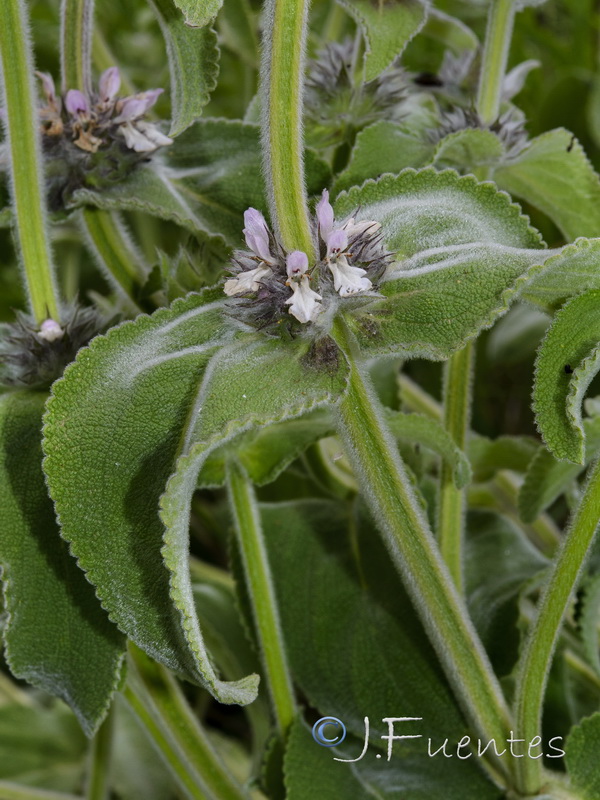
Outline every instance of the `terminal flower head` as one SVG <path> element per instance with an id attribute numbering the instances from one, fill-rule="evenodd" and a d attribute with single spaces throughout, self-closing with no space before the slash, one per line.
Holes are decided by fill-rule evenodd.
<path id="1" fill-rule="evenodd" d="M 322 328 L 332 316 L 322 312 L 336 309 L 339 302 L 347 298 L 371 293 L 383 274 L 391 256 L 384 247 L 380 223 L 372 220 L 356 220 L 354 216 L 337 221 L 326 189 L 324 190 L 316 208 L 313 226 L 315 256 L 311 259 L 307 253 L 299 250 L 287 251 L 271 231 L 262 213 L 252 207 L 245 212 L 243 233 L 248 250 L 235 251 L 231 267 L 232 277 L 225 282 L 224 291 L 228 296 L 238 298 L 237 311 L 241 320 L 261 329 L 277 330 L 282 323 L 287 322 L 286 328 L 314 323 Z"/>

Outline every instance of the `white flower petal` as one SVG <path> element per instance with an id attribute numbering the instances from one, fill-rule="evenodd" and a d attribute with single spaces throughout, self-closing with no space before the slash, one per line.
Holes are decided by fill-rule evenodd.
<path id="1" fill-rule="evenodd" d="M 322 310 L 322 307 L 319 301 L 323 298 L 319 294 L 310 288 L 308 276 L 303 276 L 299 282 L 294 281 L 290 283 L 293 293 L 292 297 L 286 300 L 286 305 L 290 306 L 289 312 L 301 323 L 307 323 L 315 319 Z"/>
<path id="2" fill-rule="evenodd" d="M 128 147 L 136 152 L 152 152 L 158 147 L 129 121 L 119 127 L 119 130 L 125 139 L 127 147 Z"/>
<path id="3" fill-rule="evenodd" d="M 370 233 L 375 234 L 381 227 L 381 223 L 370 220 L 366 220 L 355 222 L 354 218 L 350 218 L 341 228 L 346 231 L 349 240 L 356 236 L 361 235 L 368 231 Z"/>
<path id="4" fill-rule="evenodd" d="M 224 287 L 225 293 L 229 296 L 257 291 L 258 290 L 260 281 L 271 274 L 271 269 L 265 265 L 261 265 L 255 269 L 247 271 L 240 272 L 236 277 L 226 281 Z"/>
<path id="5" fill-rule="evenodd" d="M 141 120 L 134 123 L 134 126 L 149 140 L 158 147 L 170 145 L 174 140 L 164 134 L 153 124 Z"/>
<path id="6" fill-rule="evenodd" d="M 367 273 L 364 269 L 350 265 L 344 255 L 337 259 L 329 262 L 329 269 L 331 270 L 334 280 L 334 289 L 339 292 L 341 298 L 372 289 L 372 283 L 368 278 L 364 277 Z"/>

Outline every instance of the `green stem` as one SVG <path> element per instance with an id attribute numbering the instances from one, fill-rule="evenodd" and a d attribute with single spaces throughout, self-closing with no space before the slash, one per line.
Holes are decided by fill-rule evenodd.
<path id="1" fill-rule="evenodd" d="M 94 10 L 94 0 L 62 0 L 61 9 L 61 63 L 62 91 L 64 95 L 69 89 L 79 89 L 89 96 L 92 90 L 91 71 L 91 56 Z"/>
<path id="2" fill-rule="evenodd" d="M 308 21 L 309 0 L 266 0 L 261 83 L 263 118 L 263 156 L 269 196 L 271 216 L 283 245 L 288 251 L 302 250 L 313 260 L 315 250 L 309 218 L 304 177 L 304 154 L 302 128 L 304 61 Z"/>
<path id="3" fill-rule="evenodd" d="M 502 86 L 506 72 L 515 14 L 515 0 L 492 0 L 489 11 L 485 42 L 481 66 L 477 102 L 477 111 L 482 122 L 486 125 L 491 125 L 497 120 L 501 104 Z"/>
<path id="4" fill-rule="evenodd" d="M 592 467 L 582 500 L 565 535 L 555 560 L 552 572 L 539 601 L 536 617 L 530 629 L 519 661 L 514 705 L 518 735 L 529 742 L 540 733 L 543 702 L 548 676 L 561 626 L 600 520 L 600 460 Z M 541 764 L 536 760 L 525 758 L 519 760 L 519 785 L 522 791 L 533 794 L 539 789 L 542 779 Z"/>
<path id="5" fill-rule="evenodd" d="M 385 425 L 379 404 L 358 362 L 357 346 L 345 324 L 338 320 L 334 328 L 334 336 L 350 362 L 349 387 L 339 406 L 338 424 L 364 495 L 381 527 L 390 554 L 401 575 L 448 678 L 467 716 L 478 732 L 486 738 L 502 741 L 508 737 L 511 726 L 510 714 L 497 681 L 464 604 L 449 575 L 428 525 L 415 497 L 397 449 Z M 498 761 L 496 765 L 505 774 L 508 768 Z"/>
<path id="6" fill-rule="evenodd" d="M 39 122 L 33 82 L 32 54 L 28 31 L 26 4 L 20 0 L 0 0 L 0 54 L 5 120 L 4 125 L 10 154 L 11 184 L 13 205 L 17 234 L 31 309 L 38 325 L 48 318 L 59 321 L 59 302 L 54 278 L 46 217 L 43 176 L 44 172 L 39 139 Z"/>
<path id="7" fill-rule="evenodd" d="M 118 218 L 112 212 L 86 206 L 81 213 L 82 226 L 90 247 L 98 262 L 112 284 L 125 295 L 137 311 L 141 311 L 136 301 L 145 279 L 140 257 L 136 252 L 124 227 Z"/>
<path id="8" fill-rule="evenodd" d="M 152 742 L 186 798 L 193 800 L 248 800 L 248 795 L 233 779 L 192 712 L 175 679 L 165 668 L 153 662 L 136 648 L 132 647 L 127 683 L 123 695 L 144 727 Z"/>
<path id="9" fill-rule="evenodd" d="M 91 749 L 85 796 L 87 800 L 107 800 L 110 793 L 111 764 L 114 728 L 114 713 L 112 708 L 91 743 Z"/>
<path id="10" fill-rule="evenodd" d="M 251 600 L 252 611 L 257 631 L 260 651 L 279 731 L 284 736 L 296 715 L 296 709 L 292 683 L 288 668 L 274 588 L 272 581 L 259 513 L 252 484 L 240 465 L 235 462 L 229 462 L 227 472 L 227 483 L 230 502 L 247 585 Z"/>
<path id="11" fill-rule="evenodd" d="M 74 795 L 59 792 L 49 791 L 29 786 L 22 785 L 8 781 L 0 780 L 0 800 L 82 800 Z"/>
<path id="12" fill-rule="evenodd" d="M 465 491 L 457 488 L 455 484 L 451 465 L 444 461 L 442 465 L 441 473 L 438 518 L 438 536 L 442 556 L 459 591 L 463 592 L 463 561 L 462 557 L 464 534 L 465 510 Z M 444 375 L 444 421 L 446 429 L 458 447 L 464 451 L 470 423 L 472 396 L 472 382 L 474 355 L 474 344 L 470 341 L 463 349 L 453 354 L 446 364 Z"/>

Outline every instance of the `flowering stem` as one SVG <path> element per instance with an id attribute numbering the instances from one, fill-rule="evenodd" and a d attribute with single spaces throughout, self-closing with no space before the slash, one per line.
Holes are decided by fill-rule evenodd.
<path id="1" fill-rule="evenodd" d="M 112 708 L 91 743 L 89 770 L 87 775 L 86 790 L 85 796 L 87 800 L 107 800 L 110 792 L 111 763 L 114 729 L 114 712 Z"/>
<path id="2" fill-rule="evenodd" d="M 95 254 L 98 262 L 108 275 L 109 280 L 125 295 L 138 313 L 140 310 L 136 298 L 139 294 L 145 279 L 138 255 L 134 250 L 126 230 L 116 217 L 108 211 L 91 207 L 87 207 L 82 210 L 81 220 L 85 234 L 91 249 Z"/>
<path id="3" fill-rule="evenodd" d="M 61 81 L 63 95 L 70 89 L 79 89 L 89 96 L 92 90 L 91 71 L 91 53 L 94 11 L 94 0 L 62 0 L 61 9 Z"/>
<path id="4" fill-rule="evenodd" d="M 449 434 L 460 449 L 464 451 L 470 423 L 472 395 L 472 384 L 474 357 L 474 342 L 469 342 L 463 349 L 453 354 L 445 365 L 444 380 L 444 423 Z M 447 462 L 442 462 L 438 519 L 438 536 L 441 552 L 459 592 L 463 592 L 463 564 L 462 557 L 464 534 L 465 508 L 465 491 L 457 488 L 454 481 L 452 469 Z"/>
<path id="5" fill-rule="evenodd" d="M 152 661 L 140 650 L 131 645 L 128 681 L 123 693 L 126 700 L 142 724 L 185 797 L 191 800 L 248 800 L 248 795 L 233 779 L 192 712 L 175 679 L 168 670 Z"/>
<path id="6" fill-rule="evenodd" d="M 515 0 L 492 0 L 489 10 L 485 42 L 481 66 L 477 99 L 477 109 L 479 116 L 484 124 L 491 125 L 497 120 L 501 104 L 502 86 L 506 71 L 515 15 Z"/>
<path id="7" fill-rule="evenodd" d="M 520 738 L 530 741 L 540 733 L 543 702 L 548 676 L 561 626 L 598 527 L 600 519 L 600 460 L 591 467 L 583 497 L 566 533 L 555 560 L 551 575 L 543 590 L 538 606 L 536 617 L 531 627 L 521 655 L 517 671 L 517 683 L 514 703 L 518 734 Z M 520 789 L 525 793 L 536 793 L 542 782 L 542 771 L 539 761 L 523 757 L 518 764 Z"/>
<path id="8" fill-rule="evenodd" d="M 275 595 L 261 525 L 260 517 L 252 484 L 240 465 L 233 461 L 228 464 L 227 483 L 230 502 L 248 590 L 250 595 L 253 615 L 257 630 L 260 651 L 279 731 L 283 735 L 287 732 L 296 714 L 296 710 L 291 678 L 289 673 Z"/>
<path id="9" fill-rule="evenodd" d="M 263 155 L 272 220 L 281 240 L 288 251 L 299 250 L 305 252 L 311 261 L 314 256 L 314 247 L 309 218 L 304 177 L 304 154 L 302 130 L 303 92 L 305 49 L 308 26 L 309 0 L 266 0 L 262 63 L 260 77 L 263 114 Z"/>
<path id="10" fill-rule="evenodd" d="M 46 222 L 43 179 L 43 164 L 40 151 L 38 114 L 35 99 L 31 50 L 27 27 L 26 4 L 18 0 L 0 0 L 0 55 L 5 119 L 4 124 L 10 157 L 12 199 L 19 247 L 31 309 L 38 324 L 49 318 L 59 321 L 59 304 L 52 266 L 51 254 Z"/>
<path id="11" fill-rule="evenodd" d="M 364 495 L 381 527 L 387 547 L 427 631 L 447 676 L 466 714 L 478 732 L 489 739 L 504 740 L 510 735 L 510 714 L 491 666 L 469 617 L 468 612 L 451 579 L 426 520 L 418 505 L 396 446 L 386 428 L 378 401 L 369 385 L 360 361 L 357 345 L 344 323 L 337 320 L 333 335 L 350 362 L 349 388 L 339 404 L 338 426 Z M 499 764 L 500 770 L 506 774 L 506 766 Z"/>

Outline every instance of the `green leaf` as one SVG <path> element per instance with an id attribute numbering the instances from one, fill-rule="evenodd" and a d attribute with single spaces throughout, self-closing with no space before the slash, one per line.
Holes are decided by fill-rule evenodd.
<path id="1" fill-rule="evenodd" d="M 569 240 L 581 236 L 597 236 L 600 229 L 600 180 L 580 144 L 568 130 L 561 128 L 545 133 L 531 141 L 525 150 L 514 159 L 496 171 L 494 177 L 500 187 L 535 206 L 547 214 Z"/>
<path id="2" fill-rule="evenodd" d="M 586 467 L 581 464 L 574 464 L 564 461 L 559 461 L 547 448 L 541 447 L 531 462 L 519 493 L 519 513 L 522 520 L 527 523 L 531 523 L 557 499 L 570 488 Z M 600 453 L 600 418 L 583 420 L 586 448 L 585 459 L 587 465 Z"/>
<path id="3" fill-rule="evenodd" d="M 588 289 L 600 289 L 600 239 L 582 239 L 559 250 L 548 251 L 548 259 L 542 271 L 533 276 L 522 292 L 522 298 L 541 307 L 545 310 L 555 310 L 567 299 Z"/>
<path id="4" fill-rule="evenodd" d="M 106 713 L 120 676 L 124 647 L 124 639 L 110 622 L 60 535 L 42 471 L 41 430 L 45 393 L 16 392 L 0 396 L 0 556 L 7 620 L 4 635 L 7 662 L 14 675 L 65 700 L 74 709 L 85 732 L 92 736 Z"/>
<path id="5" fill-rule="evenodd" d="M 171 0 L 148 0 L 156 15 L 166 44 L 171 80 L 172 116 L 169 136 L 177 136 L 198 119 L 204 106 L 208 103 L 210 93 L 216 88 L 219 56 L 216 33 L 209 28 L 192 28 L 185 24 L 179 12 L 175 9 Z"/>
<path id="6" fill-rule="evenodd" d="M 479 183 L 471 176 L 460 177 L 453 171 L 438 172 L 430 168 L 421 171 L 407 170 L 397 176 L 384 176 L 340 195 L 336 203 L 337 216 L 358 212 L 357 218 L 381 221 L 386 246 L 395 254 L 395 263 L 390 267 L 380 289 L 383 299 L 375 301 L 347 318 L 363 349 L 371 354 L 388 354 L 443 359 L 504 313 L 519 289 L 549 256 L 548 251 L 540 250 L 540 238 L 507 195 L 490 183 Z"/>
<path id="7" fill-rule="evenodd" d="M 417 754 L 403 751 L 407 742 L 394 742 L 397 755 L 389 762 L 383 759 L 381 751 L 377 752 L 373 743 L 363 759 L 354 764 L 345 764 L 334 761 L 333 758 L 357 758 L 362 749 L 362 742 L 347 739 L 342 747 L 328 748 L 317 745 L 308 726 L 298 719 L 291 728 L 285 758 L 285 779 L 287 790 L 287 800 L 312 800 L 316 797 L 370 800 L 374 797 L 382 800 L 433 800 L 500 800 L 501 793 L 474 764 L 441 756 L 429 759 L 425 737 L 422 752 Z M 421 727 L 423 737 L 431 735 L 434 749 L 441 745 L 443 740 L 437 741 L 435 731 Z M 396 732 L 400 732 L 402 723 L 398 723 Z M 403 725 L 408 730 L 408 722 Z"/>
<path id="8" fill-rule="evenodd" d="M 200 467 L 210 450 L 242 430 L 302 413 L 338 396 L 345 384 L 345 363 L 335 372 L 320 372 L 306 361 L 308 342 L 299 338 L 285 347 L 256 333 L 242 335 L 230 322 L 221 286 L 173 303 L 173 307 L 119 326 L 84 349 L 54 388 L 45 425 L 46 472 L 64 534 L 113 619 L 144 651 L 174 671 L 202 685 L 223 702 L 248 703 L 256 696 L 257 677 L 253 676 L 230 683 L 220 680 L 210 662 L 195 609 L 188 566 L 189 507 Z M 81 497 L 94 496 L 93 504 L 81 504 Z"/>
<path id="9" fill-rule="evenodd" d="M 519 617 L 518 601 L 524 585 L 549 566 L 549 562 L 507 518 L 488 512 L 469 512 L 467 520 L 467 542 L 465 550 L 465 590 L 472 618 L 499 675 L 510 673 L 517 659 L 520 636 L 517 624 Z"/>
<path id="10" fill-rule="evenodd" d="M 600 575 L 596 575 L 587 579 L 582 587 L 582 595 L 580 603 L 580 612 L 578 622 L 585 654 L 589 662 L 600 677 L 600 660 L 598 626 L 600 618 Z"/>
<path id="11" fill-rule="evenodd" d="M 600 290 L 594 290 L 573 298 L 557 313 L 541 345 L 536 362 L 533 404 L 537 424 L 548 448 L 558 459 L 570 461 L 575 464 L 583 464 L 585 455 L 585 432 L 583 426 L 581 407 L 585 392 L 600 367 Z"/>
<path id="12" fill-rule="evenodd" d="M 438 168 L 450 167 L 470 172 L 479 167 L 493 167 L 501 160 L 505 152 L 505 148 L 500 140 L 495 134 L 488 130 L 473 128 L 469 128 L 449 134 L 441 139 L 434 152 L 432 162 Z"/>
<path id="13" fill-rule="evenodd" d="M 462 21 L 439 10 L 431 8 L 426 22 L 421 31 L 421 35 L 430 37 L 440 42 L 446 47 L 458 54 L 468 51 L 476 50 L 480 44 L 477 35 L 466 25 Z"/>
<path id="14" fill-rule="evenodd" d="M 102 208 L 141 211 L 174 222 L 195 232 L 199 231 L 223 237 L 230 246 L 239 246 L 242 241 L 243 213 L 250 206 L 266 211 L 267 205 L 262 174 L 259 126 L 232 120 L 205 119 L 198 122 L 183 132 L 167 150 L 164 162 L 138 168 L 129 178 L 100 193 L 85 189 L 75 192 L 72 205 L 91 204 Z M 309 192 L 318 193 L 329 182 L 330 174 L 328 166 L 311 151 L 307 151 L 307 175 Z"/>
<path id="15" fill-rule="evenodd" d="M 343 721 L 349 732 L 364 736 L 364 715 L 371 716 L 373 733 L 383 733 L 386 727 L 381 720 L 395 709 L 401 709 L 403 715 L 421 717 L 427 721 L 427 728 L 442 737 L 460 736 L 465 724 L 447 686 L 440 675 L 436 661 L 416 616 L 378 539 L 373 537 L 373 521 L 363 513 L 355 519 L 346 505 L 332 502 L 311 500 L 261 506 L 263 527 L 281 618 L 282 628 L 292 674 L 312 706 Z"/>
<path id="16" fill-rule="evenodd" d="M 464 488 L 470 481 L 472 476 L 469 461 L 463 452 L 456 445 L 442 424 L 430 417 L 414 413 L 410 414 L 386 410 L 386 417 L 389 428 L 392 434 L 401 441 L 426 447 L 439 454 L 453 471 L 454 482 L 457 488 Z"/>
<path id="17" fill-rule="evenodd" d="M 49 708 L 42 708 L 34 706 L 5 706 L 0 709 L 0 779 L 56 791 L 76 791 L 80 788 L 85 759 L 87 744 L 74 716 L 64 706 L 54 705 Z"/>
<path id="18" fill-rule="evenodd" d="M 565 759 L 567 769 L 573 789 L 578 792 L 583 800 L 595 800 L 600 794 L 600 773 L 598 769 L 598 753 L 600 746 L 600 713 L 595 713 L 573 728 L 567 739 L 565 747 L 566 754 Z"/>
<path id="19" fill-rule="evenodd" d="M 357 135 L 348 166 L 336 179 L 333 190 L 334 194 L 359 184 L 375 175 L 386 173 L 397 173 L 408 167 L 419 167 L 430 161 L 433 145 L 423 137 L 394 122 L 382 120 L 367 127 Z"/>
<path id="20" fill-rule="evenodd" d="M 321 438 L 332 434 L 335 429 L 331 414 L 321 408 L 301 417 L 270 425 L 257 431 L 242 433 L 225 446 L 214 451 L 208 456 L 199 476 L 199 486 L 222 486 L 225 481 L 226 462 L 231 453 L 235 453 L 237 459 L 244 469 L 253 483 L 262 486 L 274 481 L 292 462 L 312 444 Z"/>
<path id="21" fill-rule="evenodd" d="M 375 78 L 399 57 L 410 40 L 422 29 L 427 17 L 427 4 L 419 0 L 392 0 L 384 3 L 380 0 L 337 0 L 351 15 L 360 26 L 365 38 L 365 80 L 369 81 Z"/>
<path id="22" fill-rule="evenodd" d="M 219 19 L 219 29 L 223 39 L 223 44 L 230 48 L 245 64 L 254 69 L 258 68 L 259 58 L 258 39 L 256 31 L 256 24 L 249 0 L 229 0 L 223 6 Z"/>
<path id="23" fill-rule="evenodd" d="M 202 0 L 202 3 L 197 0 L 173 0 L 176 6 L 183 13 L 185 20 L 185 24 L 190 27 L 204 27 L 214 20 L 223 4 L 223 0 Z"/>
<path id="24" fill-rule="evenodd" d="M 468 445 L 468 453 L 476 481 L 489 481 L 497 471 L 507 469 L 522 473 L 526 471 L 530 463 L 540 448 L 539 442 L 532 438 L 523 436 L 501 436 L 493 440 L 482 436 L 471 436 Z"/>

